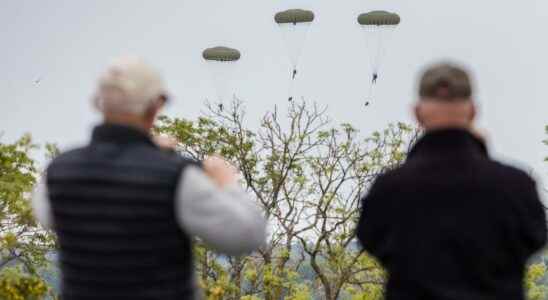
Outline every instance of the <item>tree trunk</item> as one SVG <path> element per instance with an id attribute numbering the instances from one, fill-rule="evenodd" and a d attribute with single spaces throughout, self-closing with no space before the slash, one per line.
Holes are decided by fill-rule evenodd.
<path id="1" fill-rule="evenodd" d="M 272 263 L 272 248 L 268 247 L 268 248 L 263 254 L 264 265 L 263 267 L 267 265 L 271 265 Z M 264 296 L 264 300 L 279 300 L 275 298 L 272 290 L 268 289 L 265 288 L 264 284 L 263 282 Z"/>
<path id="2" fill-rule="evenodd" d="M 204 257 L 202 263 L 202 267 L 201 278 L 203 282 L 203 284 L 205 284 L 207 283 L 208 275 L 208 271 L 209 267 L 208 262 L 208 250 L 205 250 L 204 255 Z"/>
<path id="3" fill-rule="evenodd" d="M 274 270 L 277 277 L 284 278 L 285 275 L 284 272 L 287 264 L 290 259 L 291 252 L 292 240 L 290 236 L 286 242 L 285 249 L 288 253 L 288 255 L 286 256 L 280 257 L 280 258 L 275 270 Z M 282 286 L 277 286 L 274 292 L 274 299 L 281 299 L 284 291 L 284 287 Z"/>
<path id="4" fill-rule="evenodd" d="M 328 300 L 335 300 L 337 299 L 333 297 L 332 288 L 329 281 L 318 264 L 317 265 L 316 256 L 314 255 L 312 256 L 311 257 L 311 265 L 314 270 L 318 276 L 323 287 L 325 295 L 325 299 Z"/>
<path id="5" fill-rule="evenodd" d="M 242 268 L 242 259 L 239 257 L 234 259 L 234 261 L 232 278 L 236 287 L 236 292 L 235 290 L 234 298 L 235 300 L 239 300 L 241 298 L 242 292 L 241 278 Z"/>

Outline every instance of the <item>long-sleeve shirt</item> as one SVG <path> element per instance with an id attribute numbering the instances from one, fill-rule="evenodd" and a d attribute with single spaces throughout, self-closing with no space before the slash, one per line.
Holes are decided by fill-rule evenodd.
<path id="1" fill-rule="evenodd" d="M 266 222 L 260 210 L 252 201 L 245 191 L 235 183 L 220 190 L 201 169 L 190 165 L 184 171 L 178 184 L 175 202 L 175 213 L 179 225 L 186 233 L 196 236 L 215 249 L 229 255 L 240 255 L 255 250 L 265 242 Z M 33 208 L 37 219 L 45 228 L 51 228 L 55 221 L 52 215 L 46 184 L 39 184 L 32 199 Z"/>

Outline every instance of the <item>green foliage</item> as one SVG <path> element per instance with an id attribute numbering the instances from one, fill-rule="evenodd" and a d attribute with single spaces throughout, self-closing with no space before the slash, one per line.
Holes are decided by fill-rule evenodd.
<path id="1" fill-rule="evenodd" d="M 258 129 L 248 129 L 244 123 L 245 112 L 240 102 L 222 110 L 215 105 L 208 105 L 208 113 L 194 121 L 167 117 L 160 118 L 155 130 L 157 134 L 170 135 L 179 141 L 178 148 L 183 154 L 198 159 L 213 154 L 219 154 L 229 159 L 243 173 L 242 182 L 257 200 L 274 229 L 265 247 L 258 253 L 239 260 L 230 258 L 227 265 L 219 266 L 213 262 L 211 251 L 204 248 L 197 251 L 200 279 L 209 299 L 238 299 L 242 297 L 268 299 L 309 299 L 313 297 L 336 300 L 343 292 L 352 290 L 363 294 L 377 286 L 381 291 L 385 278 L 382 268 L 355 246 L 355 224 L 359 214 L 359 200 L 378 174 L 399 164 L 405 158 L 414 129 L 402 123 L 395 124 L 366 138 L 360 137 L 359 131 L 350 124 L 332 125 L 324 110 L 306 103 L 291 103 L 286 114 L 281 115 L 277 108 L 265 114 Z M 303 269 L 311 271 L 311 278 L 303 278 Z"/>
<path id="2" fill-rule="evenodd" d="M 406 124 L 394 124 L 365 138 L 360 138 L 360 132 L 350 124 L 332 127 L 323 110 L 303 104 L 291 104 L 286 116 L 282 118 L 276 109 L 264 116 L 258 130 L 251 130 L 244 126 L 244 111 L 240 103 L 235 102 L 231 110 L 221 111 L 209 105 L 209 113 L 194 121 L 165 117 L 161 117 L 154 132 L 175 137 L 179 142 L 178 148 L 181 153 L 199 159 L 212 154 L 220 154 L 232 161 L 242 172 L 242 182 L 260 205 L 273 228 L 268 244 L 258 252 L 245 257 L 237 258 L 219 256 L 197 240 L 195 251 L 199 282 L 207 299 L 214 300 L 229 299 L 238 300 L 279 299 L 300 300 L 318 298 L 325 299 L 382 300 L 387 275 L 377 261 L 365 253 L 361 253 L 355 244 L 354 227 L 358 217 L 360 197 L 380 173 L 396 166 L 403 161 L 418 132 Z M 30 152 L 36 148 L 29 135 L 11 144 L 0 143 L 0 299 L 43 299 L 51 291 L 36 272 L 48 264 L 45 254 L 56 247 L 53 234 L 40 227 L 33 218 L 29 202 L 30 194 L 40 175 Z M 529 266 L 524 282 L 529 300 L 541 300 L 546 298 L 546 267 L 542 262 Z M 53 143 L 45 146 L 48 158 L 53 158 L 60 152 Z"/>
<path id="3" fill-rule="evenodd" d="M 546 277 L 546 265 L 543 263 L 536 263 L 538 264 L 533 264 L 529 267 L 527 271 L 525 280 L 525 284 L 527 295 L 528 300 L 542 300 L 546 298 L 547 288 L 542 284 L 542 280 Z"/>
<path id="4" fill-rule="evenodd" d="M 30 275 L 25 273 L 18 268 L 5 268 L 0 274 L 0 299 L 19 300 L 42 300 L 48 293 L 48 288 L 46 283 L 39 277 L 35 275 Z"/>
<path id="5" fill-rule="evenodd" d="M 236 289 L 236 288 L 231 280 L 228 271 L 218 262 L 218 256 L 213 253 L 200 243 L 198 241 L 194 247 L 195 258 L 197 263 L 196 266 L 200 275 L 199 285 L 203 291 L 207 299 L 211 300 L 224 299 L 225 295 Z"/>
<path id="6" fill-rule="evenodd" d="M 383 300 L 384 298 L 384 290 L 383 286 L 376 284 L 365 284 L 360 292 L 353 290 L 349 290 L 349 294 L 352 295 L 352 300 Z"/>
<path id="7" fill-rule="evenodd" d="M 0 276 L 3 280 L 2 290 L 6 293 L 20 293 L 29 292 L 25 299 L 34 299 L 34 294 L 42 290 L 42 284 L 37 271 L 48 264 L 46 254 L 55 248 L 55 240 L 52 234 L 39 226 L 33 216 L 29 199 L 34 186 L 40 174 L 37 170 L 35 161 L 30 157 L 30 152 L 37 148 L 28 135 L 11 144 L 0 143 Z M 16 272 L 7 267 L 20 264 L 20 269 Z"/>
<path id="8" fill-rule="evenodd" d="M 284 298 L 284 299 L 289 300 L 308 300 L 312 298 L 309 285 L 304 284 L 299 284 L 295 285 L 292 285 L 290 289 L 289 290 L 289 295 Z"/>
<path id="9" fill-rule="evenodd" d="M 379 174 L 400 164 L 420 132 L 403 123 L 393 124 L 364 138 L 360 138 L 360 132 L 350 124 L 332 125 L 324 110 L 305 104 L 290 103 L 287 113 L 281 116 L 277 108 L 264 115 L 259 129 L 249 130 L 244 123 L 245 112 L 240 102 L 236 102 L 224 111 L 210 104 L 207 113 L 195 121 L 164 117 L 160 118 L 155 132 L 176 137 L 180 153 L 199 159 L 212 154 L 222 154 L 241 170 L 243 183 L 261 206 L 273 229 L 267 245 L 257 253 L 238 260 L 229 259 L 227 264 L 219 264 L 215 259 L 216 255 L 203 246 L 198 255 L 198 267 L 202 285 L 209 299 L 306 299 L 317 298 L 334 300 L 341 297 L 364 300 L 382 300 L 387 276 L 379 263 L 365 253 L 361 253 L 355 243 L 354 227 L 358 218 L 360 197 L 368 188 Z M 531 300 L 544 293 L 539 284 L 539 266 L 532 266 L 526 281 Z"/>

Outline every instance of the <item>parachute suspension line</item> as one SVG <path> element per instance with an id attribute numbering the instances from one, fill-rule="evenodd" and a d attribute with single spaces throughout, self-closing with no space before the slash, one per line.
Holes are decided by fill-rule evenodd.
<path id="1" fill-rule="evenodd" d="M 293 101 L 296 82 L 296 78 L 298 74 L 298 65 L 301 54 L 309 29 L 315 18 L 314 14 L 312 11 L 300 9 L 290 9 L 288 10 L 279 12 L 274 16 L 274 20 L 279 26 L 286 48 L 292 68 L 290 77 L 288 101 Z"/>
<path id="2" fill-rule="evenodd" d="M 292 75 L 291 79 L 294 80 L 295 80 L 297 73 L 297 67 L 296 63 L 293 67 Z M 293 26 L 297 26 L 297 22 L 293 22 Z M 290 95 L 290 99 L 292 99 L 292 95 Z M 299 58 L 300 57 L 297 57 L 297 62 Z M 297 55 L 300 56 L 300 53 Z M 291 87 L 290 88 L 291 90 Z"/>
<path id="3" fill-rule="evenodd" d="M 235 64 L 237 63 L 230 61 L 226 61 L 222 62 L 218 61 L 210 61 L 206 63 L 208 68 L 212 83 L 215 88 L 218 103 L 219 102 L 230 101 L 234 96 L 234 92 L 231 88 L 232 78 L 234 74 Z"/>
<path id="4" fill-rule="evenodd" d="M 367 44 L 366 44 L 370 59 L 371 73 L 368 96 L 366 102 L 366 106 L 368 106 L 375 96 L 375 88 L 378 81 L 381 77 L 381 67 L 387 51 L 386 45 L 397 25 L 363 25 Z"/>
<path id="5" fill-rule="evenodd" d="M 365 35 L 366 43 L 366 47 L 369 54 L 369 61 L 371 68 L 373 74 L 378 74 L 380 67 L 381 62 L 380 59 L 382 56 L 383 47 L 382 46 L 382 26 L 374 25 L 363 25 Z"/>
<path id="6" fill-rule="evenodd" d="M 362 25 L 365 35 L 367 52 L 369 53 L 369 62 L 371 69 L 371 74 L 368 80 L 369 90 L 367 96 L 365 100 L 365 106 L 369 106 L 372 101 L 374 101 L 374 90 L 378 79 L 380 75 L 380 58 L 382 55 L 381 50 L 382 52 L 381 44 L 382 46 L 382 33 L 380 30 L 382 26 L 374 25 Z"/>
<path id="7" fill-rule="evenodd" d="M 365 36 L 367 51 L 369 54 L 370 64 L 372 73 L 371 74 L 369 94 L 366 104 L 367 107 L 374 96 L 374 92 L 377 81 L 380 76 L 380 72 L 382 61 L 386 51 L 386 43 L 394 29 L 400 24 L 401 20 L 400 16 L 398 14 L 380 10 L 378 11 L 372 11 L 358 15 L 357 21 L 362 27 Z"/>
<path id="8" fill-rule="evenodd" d="M 377 58 L 378 62 L 377 68 L 380 69 L 380 68 L 383 63 L 387 53 L 387 45 L 388 45 L 393 34 L 397 26 L 395 25 L 387 25 L 389 26 L 384 26 L 380 31 L 381 33 L 379 38 L 380 40 L 380 50 Z"/>
<path id="9" fill-rule="evenodd" d="M 299 62 L 303 47 L 306 40 L 307 34 L 310 27 L 311 23 L 289 23 L 285 24 L 279 24 L 281 30 L 282 36 L 285 42 L 291 66 L 289 87 L 288 101 L 292 101 L 294 97 L 296 83 L 298 74 L 299 74 L 298 67 Z"/>
<path id="10" fill-rule="evenodd" d="M 288 96 L 288 101 L 292 101 L 294 97 L 296 81 L 296 77 L 298 73 L 297 68 L 298 67 L 294 66 L 292 71 L 291 74 L 288 93 L 289 97 Z"/>
<path id="11" fill-rule="evenodd" d="M 292 74 L 292 78 L 289 83 L 288 97 L 288 101 L 292 101 L 294 97 L 296 80 L 295 79 L 296 74 L 297 72 L 295 68 Z"/>
<path id="12" fill-rule="evenodd" d="M 209 71 L 212 83 L 215 88 L 219 105 L 219 109 L 222 110 L 222 104 L 226 101 L 230 101 L 236 98 L 235 92 L 231 87 L 231 83 L 238 61 L 240 60 L 241 54 L 238 50 L 222 46 L 217 46 L 219 47 L 209 48 L 204 50 L 202 56 L 205 61 L 205 64 Z"/>
<path id="13" fill-rule="evenodd" d="M 372 82 L 369 86 L 369 93 L 367 98 L 366 101 L 365 105 L 368 106 L 370 102 L 374 101 L 374 92 L 376 84 Z"/>

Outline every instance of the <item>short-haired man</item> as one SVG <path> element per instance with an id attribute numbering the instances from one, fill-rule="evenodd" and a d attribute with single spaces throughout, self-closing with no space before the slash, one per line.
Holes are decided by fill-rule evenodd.
<path id="1" fill-rule="evenodd" d="M 46 184 L 40 186 L 33 199 L 36 216 L 42 224 L 53 229 L 57 234 L 60 247 L 60 264 L 62 276 L 62 300 L 114 299 L 153 299 L 164 300 L 195 299 L 198 293 L 194 282 L 192 252 L 192 237 L 197 236 L 213 247 L 225 253 L 234 255 L 243 254 L 261 246 L 265 238 L 265 219 L 237 183 L 235 170 L 220 158 L 212 158 L 200 163 L 185 159 L 170 151 L 161 150 L 150 137 L 150 132 L 157 115 L 167 99 L 163 81 L 157 72 L 138 58 L 124 57 L 115 61 L 99 79 L 96 103 L 104 117 L 104 122 L 95 128 L 89 145 L 60 155 L 48 166 Z"/>
<path id="2" fill-rule="evenodd" d="M 485 144 L 472 129 L 476 112 L 470 79 L 465 70 L 452 64 L 438 64 L 426 70 L 419 83 L 419 99 L 415 111 L 416 117 L 426 134 L 417 142 L 402 166 L 379 177 L 363 201 L 362 212 L 357 231 L 359 240 L 365 249 L 380 260 L 390 274 L 386 290 L 386 300 L 450 300 L 524 299 L 523 279 L 526 262 L 532 255 L 543 247 L 546 241 L 546 229 L 545 210 L 539 198 L 535 183 L 526 173 L 490 159 Z"/>

